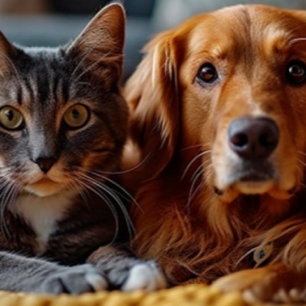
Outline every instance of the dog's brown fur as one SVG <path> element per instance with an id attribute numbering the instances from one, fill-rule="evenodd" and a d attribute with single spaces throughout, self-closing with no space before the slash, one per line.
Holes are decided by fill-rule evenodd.
<path id="1" fill-rule="evenodd" d="M 145 47 L 146 55 L 136 71 L 126 84 L 124 92 L 131 108 L 131 134 L 141 153 L 142 161 L 138 174 L 143 181 L 135 197 L 142 209 L 134 207 L 132 214 L 137 233 L 132 245 L 138 256 L 158 260 L 170 281 L 175 284 L 190 282 L 213 282 L 219 277 L 230 273 L 260 266 L 265 267 L 235 273 L 220 279 L 216 284 L 225 290 L 241 289 L 249 299 L 284 300 L 303 300 L 302 292 L 306 287 L 306 199 L 304 195 L 303 174 L 305 169 L 306 145 L 306 80 L 297 85 L 288 80 L 288 68 L 294 60 L 306 63 L 306 14 L 298 11 L 288 11 L 261 5 L 241 5 L 193 17 L 175 28 L 160 34 Z M 244 116 L 255 118 L 262 116 L 272 119 L 278 127 L 280 137 L 277 147 L 265 162 L 273 168 L 273 177 L 256 182 L 233 179 L 243 163 L 229 148 L 227 131 L 231 121 Z M 206 63 L 211 63 L 217 68 L 219 78 L 211 84 L 200 84 L 197 76 L 200 67 Z M 256 265 L 253 259 L 254 252 L 272 244 L 272 252 L 265 261 Z M 251 161 L 250 168 L 259 166 Z M 286 291 L 279 293 L 281 286 Z"/>

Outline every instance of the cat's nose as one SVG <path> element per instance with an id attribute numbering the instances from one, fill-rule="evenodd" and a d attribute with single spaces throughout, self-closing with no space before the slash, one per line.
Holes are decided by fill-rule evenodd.
<path id="1" fill-rule="evenodd" d="M 37 158 L 34 162 L 38 165 L 43 172 L 46 173 L 49 171 L 56 161 L 56 159 L 54 158 Z"/>

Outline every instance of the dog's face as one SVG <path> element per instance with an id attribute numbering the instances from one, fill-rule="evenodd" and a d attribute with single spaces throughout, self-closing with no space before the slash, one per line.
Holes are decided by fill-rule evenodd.
<path id="1" fill-rule="evenodd" d="M 259 194 L 268 193 L 274 197 L 281 198 L 288 197 L 300 185 L 302 163 L 306 140 L 306 41 L 302 39 L 306 33 L 306 24 L 292 13 L 261 7 L 237 7 L 219 11 L 213 14 L 202 17 L 188 33 L 185 45 L 184 56 L 179 74 L 179 81 L 182 89 L 182 114 L 183 130 L 187 131 L 186 138 L 203 143 L 203 151 L 212 150 L 210 155 L 203 155 L 205 160 L 211 159 L 212 169 L 208 171 L 209 181 L 216 189 L 217 193 L 225 199 L 232 200 L 237 194 Z"/>
<path id="2" fill-rule="evenodd" d="M 141 137 L 153 140 L 152 131 L 157 130 L 155 122 L 159 122 L 160 136 L 166 143 L 167 153 L 163 157 L 171 156 L 175 150 L 198 145 L 202 146 L 203 165 L 206 181 L 224 201 L 231 201 L 240 194 L 268 194 L 275 198 L 289 198 L 301 184 L 304 166 L 306 143 L 306 15 L 301 12 L 286 11 L 266 6 L 236 6 L 194 17 L 172 30 L 159 35 L 148 47 L 148 54 L 136 73 L 127 84 L 126 93 L 133 106 L 132 124 L 133 130 L 151 130 L 151 136 L 142 134 Z M 150 72 L 154 78 L 136 94 L 131 90 L 133 83 L 147 80 Z M 154 147 L 150 143 L 150 149 L 144 148 L 147 153 Z M 157 164 L 161 167 L 167 162 L 163 161 Z M 150 69 L 150 62 L 156 68 Z"/>

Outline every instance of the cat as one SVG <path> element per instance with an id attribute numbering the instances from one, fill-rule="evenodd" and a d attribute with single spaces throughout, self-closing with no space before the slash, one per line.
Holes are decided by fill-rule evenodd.
<path id="1" fill-rule="evenodd" d="M 129 290 L 140 288 L 151 290 L 166 286 L 162 273 L 153 262 L 146 262 L 136 258 L 122 248 L 133 230 L 129 220 L 127 203 L 133 200 L 114 178 L 120 174 L 120 160 L 127 136 L 128 114 L 127 105 L 120 92 L 120 80 L 122 69 L 125 28 L 125 13 L 122 4 L 114 2 L 101 9 L 75 40 L 65 46 L 57 48 L 46 48 L 22 47 L 12 43 L 1 33 L 0 38 L 0 290 L 56 294 L 64 293 L 77 294 L 110 288 Z"/>

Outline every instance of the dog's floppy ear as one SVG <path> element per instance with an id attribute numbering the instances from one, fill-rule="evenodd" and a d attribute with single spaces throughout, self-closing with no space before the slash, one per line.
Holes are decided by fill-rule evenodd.
<path id="1" fill-rule="evenodd" d="M 144 47 L 145 56 L 135 72 L 127 82 L 124 89 L 124 94 L 129 104 L 131 112 L 130 126 L 132 139 L 138 144 L 142 153 L 143 165 L 145 173 L 147 178 L 151 178 L 159 174 L 168 164 L 174 154 L 177 143 L 179 128 L 179 117 L 180 109 L 178 95 L 177 76 L 178 54 L 176 51 L 176 44 L 171 32 L 170 31 L 159 34 Z"/>

